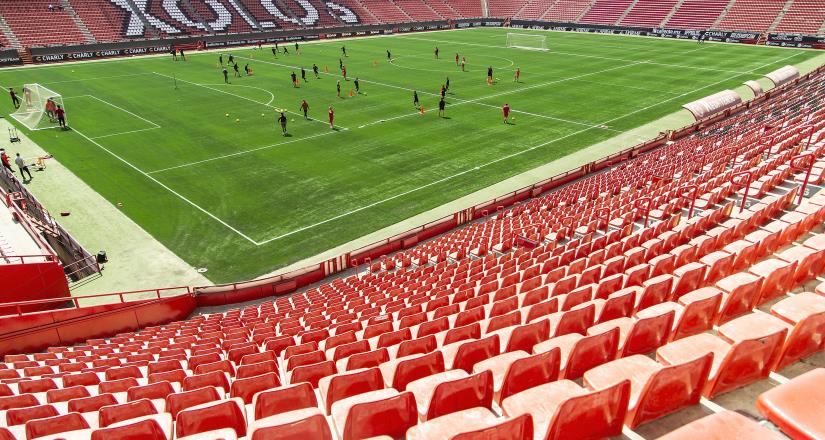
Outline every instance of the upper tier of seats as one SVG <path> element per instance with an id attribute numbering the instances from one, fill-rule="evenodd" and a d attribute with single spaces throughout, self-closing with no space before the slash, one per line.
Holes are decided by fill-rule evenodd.
<path id="1" fill-rule="evenodd" d="M 812 184 L 821 185 L 825 174 L 825 74 L 821 73 L 776 96 L 686 137 L 547 194 L 375 263 L 368 269 L 306 291 L 239 308 L 30 354 L 6 355 L 0 367 L 0 438 L 53 436 L 104 439 L 138 435 L 147 439 L 241 438 L 365 438 L 383 435 L 395 438 L 439 439 L 474 430 L 480 438 L 606 438 L 757 382 L 759 411 L 787 435 L 825 433 L 820 408 L 823 394 L 823 371 L 800 361 L 825 349 L 825 284 L 815 280 L 825 267 L 825 191 L 799 197 L 809 164 Z M 670 432 L 668 439 L 776 438 L 775 432 L 739 414 L 723 411 Z M 799 375 L 778 387 L 767 380 L 783 374 Z M 744 175 L 753 183 L 746 191 Z"/>
<path id="2" fill-rule="evenodd" d="M 64 0 L 71 8 L 56 7 L 49 11 L 50 0 L 0 0 L 0 14 L 23 47 L 105 42 L 140 38 L 233 33 L 355 24 L 395 23 L 483 17 L 482 0 L 307 0 L 303 1 L 223 0 L 189 0 L 174 2 L 149 1 L 142 17 L 126 2 L 111 0 Z M 825 29 L 825 4 L 820 0 L 794 0 L 785 12 L 786 0 L 637 0 L 487 0 L 489 17 L 608 25 L 732 30 L 766 32 L 776 23 L 776 32 L 818 34 Z M 0 34 L 0 44 L 7 45 L 4 36 Z"/>

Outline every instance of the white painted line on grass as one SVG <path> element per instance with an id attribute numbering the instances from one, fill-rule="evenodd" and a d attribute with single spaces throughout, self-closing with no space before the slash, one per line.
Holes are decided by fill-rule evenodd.
<path id="1" fill-rule="evenodd" d="M 259 245 L 263 245 L 330 222 L 353 214 L 432 186 L 481 169 L 497 163 L 523 154 L 590 130 L 595 127 L 587 127 L 582 129 L 507 155 L 499 158 L 423 185 L 386 198 L 327 219 L 256 243 Z M 662 104 L 733 79 L 744 75 L 737 74 L 724 79 L 658 102 L 605 121 L 599 125 L 605 125 Z M 784 61 L 797 55 L 793 55 L 756 67 L 749 73 L 770 65 Z"/>
<path id="2" fill-rule="evenodd" d="M 261 102 L 244 96 L 229 92 L 204 84 L 197 83 L 179 78 L 177 78 L 157 72 L 153 72 L 154 74 L 185 83 L 201 87 L 221 93 L 232 96 L 274 109 L 281 109 L 268 103 Z M 286 110 L 286 113 L 288 113 L 303 117 L 302 114 Z M 328 126 L 327 123 L 321 120 L 315 119 L 311 120 Z M 337 125 L 334 126 L 343 130 L 349 130 L 345 127 Z M 240 56 L 239 56 L 235 58 L 245 58 Z"/>
<path id="3" fill-rule="evenodd" d="M 159 127 L 152 127 L 121 132 L 103 135 L 99 136 L 91 137 L 91 139 L 100 139 L 110 137 L 123 135 L 141 132 L 159 129 L 162 127 L 157 126 Z"/>
<path id="4" fill-rule="evenodd" d="M 57 84 L 77 82 L 92 81 L 111 79 L 129 77 L 134 77 L 139 76 L 150 75 L 153 73 L 147 72 L 141 73 L 129 74 L 106 76 L 94 77 L 77 79 L 69 80 L 53 81 L 42 83 L 45 84 Z"/>
<path id="5" fill-rule="evenodd" d="M 70 98 L 87 97 L 91 98 L 108 105 L 119 110 L 144 121 L 152 125 L 156 128 L 161 128 L 160 125 L 123 108 L 103 99 L 97 97 L 94 95 L 88 94 L 86 95 L 79 95 L 70 97 Z"/>
<path id="6" fill-rule="evenodd" d="M 188 167 L 200 164 L 223 159 L 251 153 L 288 144 L 338 133 L 342 133 L 339 131 L 329 131 L 321 133 L 287 141 L 263 146 L 247 150 L 244 150 L 223 155 L 201 160 L 191 162 L 157 170 L 147 172 L 147 174 L 154 174 L 177 169 Z"/>
<path id="7" fill-rule="evenodd" d="M 425 41 L 447 44 L 451 44 L 492 48 L 508 49 L 506 46 L 488 45 L 475 43 L 463 42 L 415 37 L 407 35 L 399 35 L 395 37 L 398 38 Z M 738 71 L 686 65 L 667 63 L 654 62 L 649 60 L 642 62 L 645 64 L 681 68 L 711 71 L 715 71 L 729 73 L 746 74 L 751 72 Z M 599 59 L 615 61 L 630 62 L 637 61 L 628 59 L 612 57 L 557 51 L 552 49 L 549 53 L 579 57 Z"/>
<path id="8" fill-rule="evenodd" d="M 180 199 L 208 216 L 225 227 L 243 238 L 253 244 L 258 245 L 257 242 L 239 230 L 205 209 L 158 180 L 128 161 L 104 146 L 95 140 L 75 129 L 71 130 L 77 134 L 104 151 L 163 188 Z"/>

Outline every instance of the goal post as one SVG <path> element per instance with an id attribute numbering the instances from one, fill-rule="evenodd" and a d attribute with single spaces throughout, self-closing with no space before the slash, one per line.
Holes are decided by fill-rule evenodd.
<path id="1" fill-rule="evenodd" d="M 507 42 L 506 46 L 509 48 L 516 48 L 532 50 L 545 51 L 549 50 L 546 43 L 546 36 L 538 34 L 511 33 L 507 33 Z"/>
<path id="2" fill-rule="evenodd" d="M 30 130 L 39 130 L 51 128 L 55 128 L 59 126 L 55 112 L 58 106 L 65 109 L 63 98 L 60 94 L 40 85 L 36 83 L 23 85 L 22 93 L 18 95 L 20 102 L 20 107 L 10 116 Z"/>

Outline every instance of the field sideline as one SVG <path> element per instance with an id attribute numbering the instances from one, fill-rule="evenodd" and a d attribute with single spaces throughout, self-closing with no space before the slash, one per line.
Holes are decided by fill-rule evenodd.
<path id="1" fill-rule="evenodd" d="M 188 62 L 154 57 L 0 71 L 0 85 L 18 88 L 24 83 L 38 82 L 64 95 L 71 131 L 44 130 L 25 133 L 113 204 L 122 203 L 124 213 L 192 266 L 209 268 L 205 275 L 217 283 L 252 278 L 346 242 L 674 112 L 687 102 L 739 84 L 787 64 L 797 64 L 819 55 L 813 51 L 723 44 L 696 45 L 686 41 L 548 32 L 549 53 L 505 48 L 505 29 L 474 29 L 302 44 L 300 52 L 274 57 L 266 45 L 263 51 L 246 48 L 220 52 L 252 67 L 254 75 L 222 81 L 217 52 L 187 54 Z M 345 45 L 350 56 L 344 59 L 350 81 L 342 81 L 342 98 L 336 97 L 340 46 Z M 450 76 L 446 119 L 436 117 L 438 87 Z M 287 109 L 289 137 L 281 136 L 275 109 Z M 502 124 L 500 107 L 507 101 L 515 111 L 514 125 Z M 308 81 L 293 89 L 288 75 L 306 67 Z M 417 90 L 426 111 L 423 117 L 412 105 L 412 90 Z M 304 121 L 298 110 L 302 98 L 309 102 L 312 120 Z M 487 66 L 493 67 L 498 82 L 490 87 L 484 82 Z M 326 107 L 335 106 L 335 131 L 326 124 Z M 467 59 L 467 71 L 462 73 L 453 60 L 456 51 Z M 353 77 L 359 77 L 362 94 L 349 97 Z M 516 66 L 522 69 L 521 83 L 512 82 Z M 310 68 L 316 62 L 321 78 L 315 79 Z M 434 46 L 440 47 L 440 60 L 433 58 Z M 3 111 L 14 111 L 8 101 Z"/>

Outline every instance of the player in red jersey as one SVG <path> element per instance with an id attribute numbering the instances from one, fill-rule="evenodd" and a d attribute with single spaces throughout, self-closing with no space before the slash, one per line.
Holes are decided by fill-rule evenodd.
<path id="1" fill-rule="evenodd" d="M 334 129 L 334 111 L 332 106 L 329 106 L 328 111 L 328 117 L 331 130 L 332 129 Z"/>
<path id="2" fill-rule="evenodd" d="M 502 108 L 503 113 L 504 121 L 505 124 L 509 124 L 510 107 L 508 103 L 505 103 L 503 107 Z"/>

